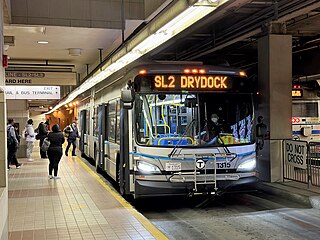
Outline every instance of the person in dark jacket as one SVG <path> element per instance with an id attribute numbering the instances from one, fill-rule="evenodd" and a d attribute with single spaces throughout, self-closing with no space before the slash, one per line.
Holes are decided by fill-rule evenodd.
<path id="1" fill-rule="evenodd" d="M 16 133 L 14 126 L 15 122 L 14 119 L 10 118 L 8 119 L 7 132 L 7 146 L 8 154 L 7 158 L 8 164 L 7 168 L 10 169 L 10 164 L 15 165 L 18 170 L 20 168 L 22 164 L 18 162 L 16 154 L 19 146 L 18 134 L 17 136 Z"/>
<path id="2" fill-rule="evenodd" d="M 42 159 L 47 158 L 47 154 L 46 152 L 41 150 L 41 147 L 45 138 L 47 137 L 48 133 L 48 128 L 46 124 L 42 122 L 41 122 L 38 127 L 37 130 L 38 133 L 36 137 L 39 141 L 40 139 L 40 145 L 39 143 L 40 149 L 40 155 Z"/>
<path id="3" fill-rule="evenodd" d="M 79 137 L 79 134 L 76 121 L 73 121 L 73 123 L 67 126 L 64 130 L 68 137 L 67 138 L 68 144 L 65 153 L 66 156 L 68 156 L 68 152 L 71 145 L 72 143 L 73 147 L 72 152 L 72 156 L 76 156 L 75 149 L 76 151 L 76 138 Z"/>
<path id="4" fill-rule="evenodd" d="M 54 124 L 52 128 L 52 132 L 49 133 L 47 137 L 50 143 L 50 145 L 47 152 L 49 160 L 49 179 L 60 179 L 60 177 L 58 177 L 58 166 L 61 158 L 63 154 L 62 145 L 65 141 L 63 133 L 60 130 L 60 128 L 58 124 Z M 54 171 L 54 175 L 52 175 L 53 170 Z"/>

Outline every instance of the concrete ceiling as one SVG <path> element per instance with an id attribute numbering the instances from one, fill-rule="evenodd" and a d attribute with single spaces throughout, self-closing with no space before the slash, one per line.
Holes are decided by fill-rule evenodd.
<path id="1" fill-rule="evenodd" d="M 100 49 L 102 49 L 101 53 L 103 58 L 120 45 L 122 40 L 122 31 L 118 29 L 79 28 L 71 27 L 47 26 L 42 26 L 12 25 L 6 24 L 4 27 L 4 36 L 14 36 L 14 44 L 10 44 L 9 48 L 5 52 L 9 57 L 9 70 L 40 71 L 72 71 L 80 74 L 80 80 L 87 75 L 87 67 L 90 73 L 100 62 Z M 126 22 L 126 29 L 124 33 L 125 38 L 131 34 L 143 21 L 137 20 L 131 20 Z M 28 100 L 28 106 L 42 106 L 47 107 L 56 103 L 56 100 Z M 69 48 L 76 48 L 81 49 L 81 56 L 69 56 Z M 47 41 L 49 44 L 39 44 L 38 41 Z M 67 91 L 72 90 L 69 87 Z"/>
<path id="2" fill-rule="evenodd" d="M 157 60 L 190 60 L 203 61 L 209 64 L 216 64 L 213 60 L 226 60 L 230 65 L 255 71 L 257 64 L 257 57 L 256 40 L 267 32 L 272 30 L 269 24 L 274 22 L 286 25 L 286 33 L 282 32 L 279 34 L 292 34 L 294 48 L 304 48 L 305 43 L 319 45 L 320 33 L 319 21 L 320 15 L 320 4 L 318 0 L 280 0 L 276 1 L 270 0 L 237 0 L 238 6 L 230 7 L 226 6 L 226 11 L 222 14 L 213 14 L 173 39 L 150 54 L 150 58 Z M 4 30 L 4 36 L 15 36 L 15 45 L 8 48 L 7 53 L 10 57 L 9 65 L 15 63 L 22 63 L 27 64 L 31 67 L 33 63 L 45 63 L 61 65 L 74 65 L 73 70 L 79 73 L 86 72 L 87 64 L 93 69 L 97 66 L 99 57 L 99 48 L 104 49 L 103 57 L 121 44 L 121 30 L 40 26 L 21 26 L 5 25 Z M 126 36 L 130 35 L 142 21 L 126 21 Z M 81 56 L 73 57 L 69 55 L 68 48 L 80 48 L 82 52 Z M 44 45 L 37 44 L 38 40 L 45 40 L 50 43 Z"/>
<path id="3" fill-rule="evenodd" d="M 22 63 L 27 67 L 31 67 L 36 64 L 46 64 L 46 60 L 50 66 L 50 64 L 62 65 L 74 65 L 73 71 L 79 73 L 85 72 L 87 67 L 86 64 L 94 68 L 93 65 L 97 64 L 100 54 L 99 49 L 103 49 L 103 57 L 113 48 L 116 48 L 121 42 L 121 30 L 117 29 L 80 28 L 70 27 L 48 26 L 30 26 L 24 25 L 20 26 L 14 25 L 4 25 L 4 36 L 14 36 L 14 46 L 10 46 L 6 52 L 6 54 L 10 56 L 9 67 L 14 67 L 18 63 Z M 125 36 L 128 36 L 142 21 L 127 21 L 126 26 Z M 69 48 L 77 48 L 81 49 L 81 56 L 69 56 Z M 39 44 L 38 41 L 48 41 L 48 44 Z"/>
<path id="4" fill-rule="evenodd" d="M 108 49 L 112 44 L 121 34 L 121 30 L 100 29 L 86 28 L 72 28 L 68 27 L 46 26 L 36 27 L 38 26 L 4 26 L 4 32 L 5 36 L 14 36 L 15 40 L 14 46 L 10 46 L 6 53 L 10 56 L 9 64 L 17 62 L 30 63 L 34 62 L 43 63 L 47 60 L 51 63 L 58 63 L 75 65 L 75 71 L 79 72 L 83 71 L 85 65 L 93 63 L 99 56 L 99 49 Z M 77 48 L 81 49 L 81 56 L 69 56 L 69 48 Z M 38 44 L 37 41 L 48 41 L 48 44 Z"/>
<path id="5" fill-rule="evenodd" d="M 270 33 L 277 34 L 288 34 L 292 36 L 293 40 L 293 59 L 300 59 L 302 54 L 312 52 L 314 55 L 320 53 L 320 0 L 254 0 L 250 1 L 242 0 L 238 0 L 239 5 L 229 9 L 227 3 L 225 7 L 227 9 L 221 14 L 212 14 L 198 23 L 194 25 L 182 34 L 178 36 L 160 50 L 156 49 L 151 55 L 154 60 L 196 61 L 201 61 L 207 64 L 220 64 L 243 68 L 252 76 L 257 74 L 258 59 L 257 44 L 257 40 L 263 36 Z M 314 67 L 311 71 L 302 74 L 313 74 L 320 73 L 318 67 Z M 310 64 L 306 62 L 297 61 L 297 65 L 304 65 Z M 297 71 L 300 69 L 296 68 L 293 74 L 300 75 L 302 71 Z"/>

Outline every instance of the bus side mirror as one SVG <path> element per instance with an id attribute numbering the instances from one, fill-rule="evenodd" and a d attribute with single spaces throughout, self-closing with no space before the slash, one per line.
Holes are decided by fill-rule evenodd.
<path id="1" fill-rule="evenodd" d="M 121 98 L 120 98 L 123 103 L 123 108 L 126 109 L 131 109 L 133 108 L 133 104 L 135 97 L 135 93 L 133 88 L 130 88 L 126 87 L 121 90 Z"/>

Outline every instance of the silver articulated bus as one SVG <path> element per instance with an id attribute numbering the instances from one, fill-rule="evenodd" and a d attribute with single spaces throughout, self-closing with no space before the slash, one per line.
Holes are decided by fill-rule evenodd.
<path id="1" fill-rule="evenodd" d="M 249 184 L 256 181 L 256 147 L 253 137 L 254 112 L 252 83 L 243 71 L 231 68 L 208 66 L 198 64 L 166 63 L 154 63 L 141 65 L 119 73 L 110 77 L 90 91 L 87 96 L 83 98 L 79 107 L 79 112 L 81 139 L 80 146 L 83 155 L 95 159 L 97 171 L 104 171 L 119 184 L 120 192 L 124 195 L 132 195 L 136 198 L 156 196 L 181 195 L 200 193 L 215 193 L 239 185 Z"/>

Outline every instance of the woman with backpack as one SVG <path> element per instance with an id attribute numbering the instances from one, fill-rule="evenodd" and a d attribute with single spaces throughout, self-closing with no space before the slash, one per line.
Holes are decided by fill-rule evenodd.
<path id="1" fill-rule="evenodd" d="M 62 145 L 64 143 L 65 139 L 63 134 L 60 130 L 60 128 L 58 124 L 54 124 L 52 128 L 52 132 L 48 134 L 47 138 L 50 143 L 50 145 L 47 152 L 49 160 L 49 179 L 59 179 L 61 178 L 57 176 L 58 172 L 58 166 L 61 158 L 63 154 Z M 52 172 L 54 172 L 54 175 L 52 175 Z"/>
<path id="2" fill-rule="evenodd" d="M 45 138 L 47 137 L 48 133 L 48 125 L 43 122 L 40 122 L 38 127 L 37 130 L 38 134 L 36 135 L 36 139 L 39 140 L 40 140 L 39 147 L 40 145 L 40 155 L 42 159 L 48 158 L 47 157 L 47 153 L 41 149 L 41 147 L 43 143 Z"/>
<path id="3" fill-rule="evenodd" d="M 15 165 L 18 170 L 20 168 L 22 164 L 18 162 L 16 154 L 17 154 L 17 150 L 19 146 L 19 143 L 14 126 L 15 122 L 14 119 L 10 118 L 8 119 L 7 132 L 7 146 L 8 154 L 7 158 L 8 164 L 8 169 L 10 169 L 10 164 Z"/>

